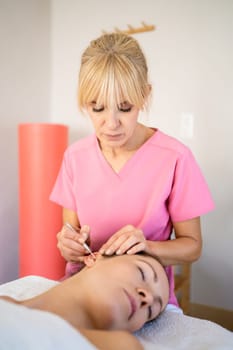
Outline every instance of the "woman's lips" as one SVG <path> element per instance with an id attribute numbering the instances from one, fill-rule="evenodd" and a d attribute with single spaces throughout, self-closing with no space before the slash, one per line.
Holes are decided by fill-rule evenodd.
<path id="1" fill-rule="evenodd" d="M 129 301 L 131 310 L 128 319 L 129 321 L 132 318 L 137 309 L 137 307 L 135 299 L 125 290 L 124 290 L 127 297 Z"/>
<path id="2" fill-rule="evenodd" d="M 105 137 L 109 140 L 117 140 L 121 138 L 122 136 L 122 134 L 105 134 Z"/>

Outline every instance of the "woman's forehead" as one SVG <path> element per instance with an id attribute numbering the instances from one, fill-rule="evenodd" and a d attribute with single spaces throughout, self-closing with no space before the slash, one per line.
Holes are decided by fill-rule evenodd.
<path id="1" fill-rule="evenodd" d="M 98 91 L 93 91 L 94 93 L 90 98 L 91 100 L 96 102 L 96 103 L 104 105 L 109 107 L 113 106 L 118 105 L 126 101 L 128 102 L 132 102 L 133 101 L 129 101 L 129 95 L 127 91 L 123 92 L 121 88 L 117 87 L 109 86 L 100 86 L 100 88 L 96 90 Z"/>

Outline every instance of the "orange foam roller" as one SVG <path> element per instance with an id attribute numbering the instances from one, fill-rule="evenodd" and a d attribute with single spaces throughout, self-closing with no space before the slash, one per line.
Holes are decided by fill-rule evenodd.
<path id="1" fill-rule="evenodd" d="M 68 144 L 68 127 L 64 125 L 52 124 L 36 124 L 20 124 L 18 130 L 19 164 L 19 273 L 20 277 L 28 275 L 37 275 L 52 279 L 59 279 L 64 275 L 65 263 L 57 247 L 56 235 L 62 225 L 62 208 L 48 199 L 55 182 L 62 160 L 64 152 Z"/>

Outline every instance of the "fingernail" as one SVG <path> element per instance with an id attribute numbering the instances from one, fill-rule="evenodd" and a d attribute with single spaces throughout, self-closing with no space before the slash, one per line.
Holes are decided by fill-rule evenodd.
<path id="1" fill-rule="evenodd" d="M 77 240 L 82 244 L 85 243 L 86 239 L 87 241 L 88 235 L 84 233 L 85 234 L 81 234 L 83 235 Z"/>
<path id="2" fill-rule="evenodd" d="M 88 237 L 88 234 L 84 232 L 83 234 L 82 232 L 82 238 L 85 242 Z"/>
<path id="3" fill-rule="evenodd" d="M 121 250 L 117 250 L 116 253 L 116 255 L 121 255 Z"/>
<path id="4" fill-rule="evenodd" d="M 87 225 L 83 225 L 82 228 L 82 230 L 86 231 L 90 231 L 90 227 Z"/>
<path id="5" fill-rule="evenodd" d="M 111 255 L 112 254 L 112 250 L 108 249 L 105 253 L 107 255 Z"/>

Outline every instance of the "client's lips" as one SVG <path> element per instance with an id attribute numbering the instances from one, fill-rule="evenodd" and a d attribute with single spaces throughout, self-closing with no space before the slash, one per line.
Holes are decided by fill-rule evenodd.
<path id="1" fill-rule="evenodd" d="M 137 309 L 137 307 L 135 299 L 125 290 L 124 290 L 127 297 L 129 301 L 131 310 L 130 314 L 128 318 L 129 321 L 133 316 Z"/>

